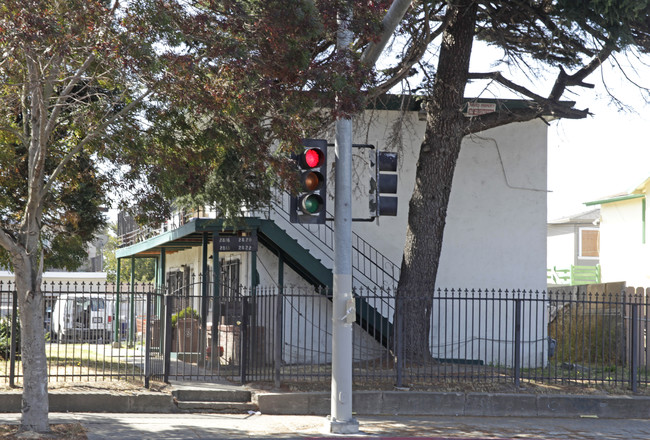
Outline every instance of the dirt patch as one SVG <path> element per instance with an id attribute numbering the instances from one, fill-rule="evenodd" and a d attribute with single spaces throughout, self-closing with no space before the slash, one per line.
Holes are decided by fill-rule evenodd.
<path id="1" fill-rule="evenodd" d="M 171 385 L 155 382 L 150 382 L 150 388 L 145 388 L 141 382 L 136 382 L 115 380 L 113 381 L 84 381 L 52 382 L 48 383 L 48 391 L 53 392 L 63 391 L 66 392 L 106 392 L 123 395 L 126 394 L 136 394 L 146 392 L 171 394 Z M 22 391 L 22 386 L 11 388 L 6 384 L 0 384 L 0 392 L 13 390 L 14 391 Z"/>
<path id="2" fill-rule="evenodd" d="M 614 387 L 586 385 L 577 383 L 552 384 L 522 380 L 518 388 L 513 383 L 472 381 L 442 381 L 423 383 L 416 383 L 404 384 L 399 390 L 411 391 L 480 393 L 511 393 L 534 394 L 563 394 L 584 395 L 650 395 L 650 389 L 642 388 L 635 394 L 630 390 Z M 284 391 L 289 392 L 307 392 L 330 391 L 330 381 L 296 382 L 288 381 L 282 383 L 281 388 L 277 389 L 272 382 L 260 382 L 248 384 L 249 389 L 259 392 Z M 385 380 L 367 380 L 362 383 L 353 385 L 353 391 L 393 391 L 398 389 L 393 383 Z"/>
<path id="3" fill-rule="evenodd" d="M 54 424 L 50 425 L 50 433 L 21 432 L 18 425 L 10 425 L 4 424 L 0 425 L 0 438 L 5 439 L 49 439 L 72 440 L 87 440 L 86 430 L 82 425 L 77 423 L 78 424 Z"/>

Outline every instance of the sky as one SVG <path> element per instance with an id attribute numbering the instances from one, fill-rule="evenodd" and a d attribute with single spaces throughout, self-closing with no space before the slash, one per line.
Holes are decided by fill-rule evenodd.
<path id="1" fill-rule="evenodd" d="M 637 102 L 635 106 L 636 113 L 622 113 L 606 103 L 607 99 L 597 97 L 593 99 L 584 98 L 583 103 L 595 114 L 584 120 L 563 120 L 552 123 L 548 131 L 548 190 L 548 219 L 559 219 L 594 208 L 583 205 L 586 202 L 598 200 L 617 193 L 630 191 L 650 176 L 650 142 L 647 137 L 650 126 L 650 105 Z M 636 92 L 631 86 L 625 93 L 632 95 Z M 631 101 L 638 101 L 633 95 Z"/>

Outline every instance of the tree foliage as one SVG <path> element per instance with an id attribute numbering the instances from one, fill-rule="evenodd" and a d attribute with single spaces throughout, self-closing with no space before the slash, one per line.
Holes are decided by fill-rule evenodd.
<path id="1" fill-rule="evenodd" d="M 76 267 L 85 244 L 104 223 L 100 207 L 108 203 L 109 193 L 142 219 L 164 219 L 169 213 L 171 201 L 184 194 L 186 204 L 205 203 L 215 206 L 225 216 L 237 216 L 242 208 L 254 208 L 269 201 L 271 184 L 286 182 L 288 163 L 282 151 L 297 148 L 299 139 L 332 116 L 314 110 L 316 104 L 325 109 L 337 91 L 347 90 L 348 99 L 336 101 L 330 115 L 356 111 L 367 72 L 357 63 L 351 66 L 342 62 L 332 48 L 338 2 L 301 0 L 241 1 L 134 0 L 122 3 L 105 0 L 4 0 L 0 9 L 0 258 L 14 269 L 19 297 L 25 377 L 23 428 L 47 431 L 46 367 L 43 341 L 41 277 L 44 264 Z M 381 9 L 357 0 L 358 20 L 355 25 L 363 40 L 369 40 Z"/>

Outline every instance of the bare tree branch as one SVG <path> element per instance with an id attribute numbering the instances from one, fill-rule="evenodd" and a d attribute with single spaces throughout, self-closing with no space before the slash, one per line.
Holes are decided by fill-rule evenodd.
<path id="1" fill-rule="evenodd" d="M 87 57 L 82 65 L 77 69 L 75 73 L 69 81 L 64 90 L 60 93 L 47 121 L 44 132 L 46 136 L 43 140 L 47 141 L 56 125 L 62 108 L 65 102 L 74 88 L 80 80 L 83 74 L 87 71 L 91 64 L 91 63 L 95 61 L 96 56 L 92 53 Z"/>
<path id="2" fill-rule="evenodd" d="M 431 42 L 444 32 L 449 22 L 448 15 L 444 20 L 433 32 L 428 25 L 428 19 L 425 17 L 425 34 L 416 39 L 410 47 L 407 52 L 398 65 L 389 70 L 391 71 L 391 77 L 371 90 L 369 97 L 372 98 L 387 93 L 390 89 L 409 76 L 414 65 L 419 63 L 426 52 Z"/>
<path id="3" fill-rule="evenodd" d="M 470 134 L 501 126 L 515 122 L 523 122 L 532 120 L 539 117 L 548 116 L 567 119 L 582 119 L 586 117 L 590 114 L 588 109 L 583 110 L 579 110 L 572 107 L 573 103 L 552 103 L 547 101 L 543 104 L 531 102 L 529 107 L 516 109 L 508 109 L 503 106 L 499 106 L 495 112 L 482 115 L 469 117 L 466 126 L 465 133 Z"/>
<path id="4" fill-rule="evenodd" d="M 546 98 L 534 93 L 528 89 L 513 82 L 504 77 L 500 72 L 489 72 L 485 73 L 468 73 L 468 79 L 488 79 L 493 80 L 512 90 L 517 92 L 529 98 L 539 102 L 546 101 Z"/>
<path id="5" fill-rule="evenodd" d="M 548 99 L 552 101 L 558 101 L 567 87 L 576 86 L 591 88 L 594 86 L 583 81 L 599 67 L 613 53 L 615 46 L 612 42 L 608 42 L 596 56 L 587 64 L 573 74 L 574 75 L 569 75 L 561 68 L 553 88 Z"/>

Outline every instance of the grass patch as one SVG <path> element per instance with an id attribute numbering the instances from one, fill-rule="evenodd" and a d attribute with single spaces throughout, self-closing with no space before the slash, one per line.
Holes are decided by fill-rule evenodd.
<path id="1" fill-rule="evenodd" d="M 114 349 L 108 344 L 99 345 L 95 344 L 46 344 L 46 357 L 48 361 L 48 374 L 50 382 L 85 377 L 96 379 L 106 377 L 116 378 L 121 377 L 142 377 L 142 365 L 144 358 L 143 352 L 132 349 Z M 10 365 L 8 361 L 0 361 L 0 376 L 9 376 Z M 22 361 L 18 358 L 15 363 L 15 370 L 18 375 L 22 374 Z M 17 382 L 22 378 L 16 377 Z"/>

